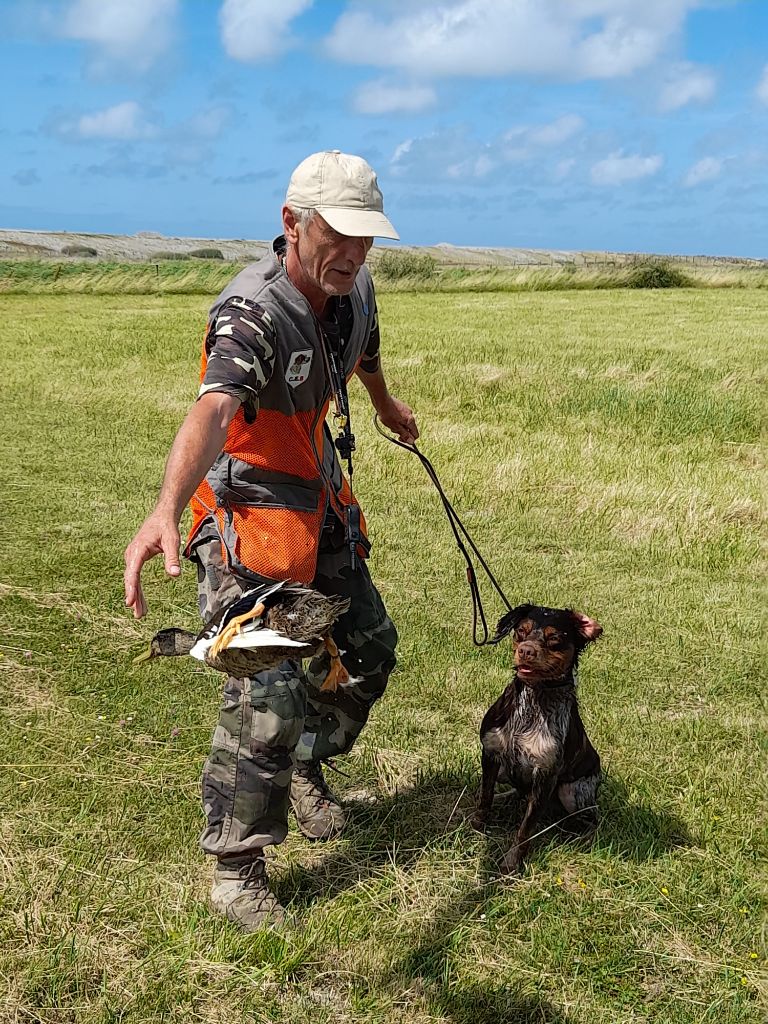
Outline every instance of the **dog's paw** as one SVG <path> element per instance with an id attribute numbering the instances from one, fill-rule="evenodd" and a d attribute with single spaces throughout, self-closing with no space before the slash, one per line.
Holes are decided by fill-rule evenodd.
<path id="1" fill-rule="evenodd" d="M 488 822 L 488 816 L 487 812 L 477 811 L 473 813 L 469 819 L 469 824 L 475 831 L 484 832 L 486 829 Z"/>
<path id="2" fill-rule="evenodd" d="M 523 863 L 516 849 L 512 849 L 503 857 L 500 867 L 500 872 L 505 876 L 520 876 L 523 871 Z"/>

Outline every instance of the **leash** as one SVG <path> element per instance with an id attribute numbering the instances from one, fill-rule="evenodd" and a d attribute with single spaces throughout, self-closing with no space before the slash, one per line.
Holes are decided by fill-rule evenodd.
<path id="1" fill-rule="evenodd" d="M 489 637 L 489 632 L 480 593 L 475 566 L 464 542 L 465 539 L 475 557 L 508 610 L 513 608 L 482 555 L 466 529 L 445 493 L 432 463 L 419 449 L 415 442 L 409 443 L 403 442 L 383 429 L 380 425 L 377 414 L 374 414 L 374 424 L 379 434 L 392 443 L 409 452 L 416 454 L 437 491 L 446 513 L 457 545 L 466 563 L 466 573 L 472 599 L 473 613 L 472 639 L 475 646 L 481 647 L 494 642 Z M 478 623 L 482 629 L 482 638 L 478 640 Z"/>

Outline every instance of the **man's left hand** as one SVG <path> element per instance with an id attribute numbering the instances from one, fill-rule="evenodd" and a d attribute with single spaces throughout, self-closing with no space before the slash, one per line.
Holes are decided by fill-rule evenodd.
<path id="1" fill-rule="evenodd" d="M 400 441 L 410 444 L 416 441 L 419 436 L 419 432 L 413 412 L 407 404 L 392 396 L 388 396 L 387 400 L 376 410 L 381 424 L 398 436 Z"/>

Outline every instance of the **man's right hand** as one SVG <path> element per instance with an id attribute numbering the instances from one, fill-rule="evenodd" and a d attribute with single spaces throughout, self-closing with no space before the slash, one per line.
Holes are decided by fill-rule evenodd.
<path id="1" fill-rule="evenodd" d="M 126 606 L 133 609 L 134 617 L 141 618 L 147 613 L 147 607 L 141 584 L 141 572 L 143 564 L 160 553 L 164 556 L 166 573 L 173 577 L 179 576 L 181 571 L 179 559 L 180 536 L 176 520 L 171 516 L 164 516 L 156 512 L 147 518 L 124 552 L 125 566 L 124 578 Z"/>

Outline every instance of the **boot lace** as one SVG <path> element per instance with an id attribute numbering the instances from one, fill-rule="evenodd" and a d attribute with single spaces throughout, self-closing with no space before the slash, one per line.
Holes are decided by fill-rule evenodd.
<path id="1" fill-rule="evenodd" d="M 265 875 L 265 865 L 262 859 L 257 859 L 244 864 L 238 869 L 238 876 L 242 880 L 244 889 L 253 889 L 260 888 L 264 885 Z"/>
<path id="2" fill-rule="evenodd" d="M 311 785 L 316 792 L 308 795 L 315 808 L 326 808 L 336 802 L 324 777 L 321 762 L 309 762 L 296 767 L 296 772 L 307 782 Z"/>

